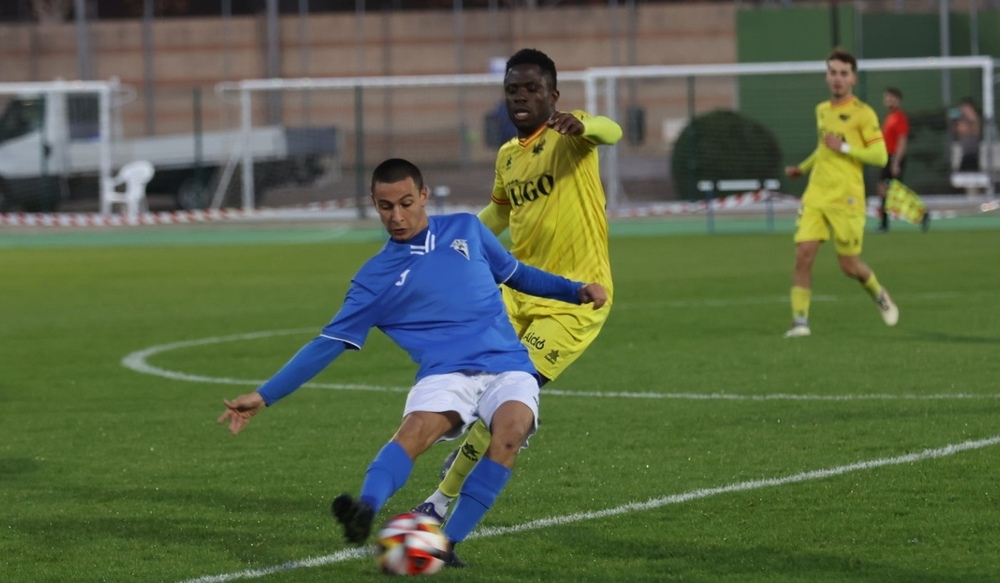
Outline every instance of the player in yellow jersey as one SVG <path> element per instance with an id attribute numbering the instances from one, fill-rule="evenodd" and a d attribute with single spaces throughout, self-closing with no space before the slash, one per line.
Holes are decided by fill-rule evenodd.
<path id="1" fill-rule="evenodd" d="M 888 292 L 878 281 L 873 271 L 860 257 L 866 216 L 865 192 L 862 164 L 885 166 L 888 157 L 877 116 L 871 108 L 852 94 L 857 80 L 857 60 L 849 53 L 838 48 L 827 59 L 826 81 L 832 98 L 816 106 L 818 145 L 811 155 L 799 165 L 786 167 L 785 174 L 794 178 L 810 172 L 808 185 L 803 196 L 795 234 L 796 252 L 791 298 L 793 322 L 785 337 L 803 337 L 811 334 L 808 319 L 811 294 L 811 272 L 820 244 L 833 236 L 838 262 L 844 274 L 859 281 L 878 307 L 886 325 L 893 326 L 898 322 L 899 313 Z"/>
<path id="2" fill-rule="evenodd" d="M 606 310 L 585 310 L 523 294 L 503 286 L 502 291 L 508 314 L 539 373 L 541 385 L 555 379 L 591 345 L 607 319 L 614 298 L 609 256 L 605 193 L 600 179 L 597 146 L 615 144 L 622 136 L 622 128 L 611 119 L 577 110 L 566 112 L 555 109 L 559 96 L 555 63 L 546 55 L 535 49 L 521 49 L 506 62 L 504 88 L 507 112 L 517 131 L 517 136 L 500 147 L 497 155 L 495 182 L 490 203 L 478 216 L 497 236 L 509 227 L 513 255 L 522 262 L 576 280 L 602 282 L 608 295 Z M 415 510 L 443 519 L 450 501 L 458 495 L 465 478 L 490 445 L 490 432 L 481 422 L 474 425 L 462 446 L 445 461 L 451 466 L 437 491 Z"/>

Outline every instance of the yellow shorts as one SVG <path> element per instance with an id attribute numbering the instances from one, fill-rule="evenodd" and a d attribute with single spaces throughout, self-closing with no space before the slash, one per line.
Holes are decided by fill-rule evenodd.
<path id="1" fill-rule="evenodd" d="M 796 224 L 797 228 L 794 237 L 794 242 L 817 241 L 823 242 L 830 239 L 832 234 L 837 255 L 856 256 L 861 254 L 866 219 L 865 215 L 864 198 L 859 197 L 849 200 L 826 203 L 822 205 L 812 204 L 802 204 Z"/>
<path id="2" fill-rule="evenodd" d="M 596 338 L 607 319 L 611 308 L 611 297 L 605 306 L 595 311 L 590 304 L 579 306 L 542 299 L 515 291 L 505 286 L 501 286 L 503 297 L 510 320 L 522 342 L 528 349 L 531 360 L 540 374 L 553 381 L 579 357 Z"/>

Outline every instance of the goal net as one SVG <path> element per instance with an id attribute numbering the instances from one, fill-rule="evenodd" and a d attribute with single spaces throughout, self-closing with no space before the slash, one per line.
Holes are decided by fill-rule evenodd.
<path id="1" fill-rule="evenodd" d="M 699 198 L 705 195 L 697 186 L 700 181 L 776 179 L 782 192 L 799 196 L 807 181 L 784 179 L 782 167 L 803 161 L 817 145 L 814 107 L 830 97 L 824 80 L 825 62 L 781 62 L 720 65 L 604 68 L 587 70 L 604 98 L 606 111 L 614 112 L 626 128 L 626 137 L 610 156 L 606 188 L 615 203 Z M 944 58 L 860 60 L 855 94 L 874 108 L 880 119 L 884 119 L 883 92 L 889 86 L 903 91 L 903 108 L 911 120 L 904 181 L 922 196 L 961 192 L 951 182 L 958 163 L 957 143 L 951 120 L 954 106 L 967 95 L 982 106 L 981 172 L 990 176 L 988 191 L 992 195 L 996 176 L 994 64 L 988 57 L 956 57 Z M 880 168 L 865 168 L 871 196 Z"/>
<path id="2" fill-rule="evenodd" d="M 496 149 L 508 137 L 500 74 L 326 79 L 256 80 L 220 84 L 216 90 L 235 110 L 229 117 L 237 121 L 244 143 L 231 152 L 214 197 L 215 204 L 282 205 L 305 201 L 352 207 L 367 192 L 368 173 L 381 159 L 396 156 L 412 158 L 425 168 L 429 185 L 450 194 L 449 202 L 482 206 L 491 190 Z M 781 193 L 800 195 L 806 181 L 785 181 L 782 167 L 802 161 L 816 146 L 814 107 L 829 96 L 824 81 L 823 61 L 718 65 L 602 68 L 559 74 L 559 110 L 581 109 L 614 117 L 623 127 L 626 135 L 616 147 L 602 148 L 602 170 L 611 209 L 638 203 L 704 198 L 698 182 L 728 180 L 779 181 Z M 957 193 L 949 178 L 957 162 L 949 111 L 963 96 L 971 96 L 981 104 L 983 116 L 983 172 L 995 172 L 993 62 L 985 57 L 861 60 L 855 93 L 883 118 L 882 93 L 887 86 L 901 89 L 912 127 L 905 178 L 908 185 L 921 194 Z M 323 162 L 326 179 L 276 189 L 287 169 L 259 167 L 244 145 L 255 141 L 257 129 L 275 124 L 291 127 L 327 128 L 336 138 Z M 866 178 L 873 185 L 879 169 L 868 168 Z"/>
<path id="3" fill-rule="evenodd" d="M 250 80 L 220 84 L 216 92 L 236 110 L 228 116 L 241 124 L 235 131 L 243 136 L 220 175 L 213 199 L 213 205 L 238 204 L 246 208 L 257 205 L 280 206 L 309 203 L 354 209 L 359 218 L 371 213 L 366 202 L 371 170 L 387 157 L 406 157 L 419 165 L 436 204 L 483 206 L 487 203 L 492 189 L 497 148 L 515 134 L 503 104 L 502 74 L 474 75 L 373 77 L 328 79 Z M 285 168 L 261 168 L 243 145 L 255 142 L 258 129 L 275 124 L 293 128 L 323 128 L 336 138 L 321 163 L 325 171 L 318 180 L 281 184 Z M 583 73 L 559 73 L 560 107 L 582 109 L 587 100 Z"/>

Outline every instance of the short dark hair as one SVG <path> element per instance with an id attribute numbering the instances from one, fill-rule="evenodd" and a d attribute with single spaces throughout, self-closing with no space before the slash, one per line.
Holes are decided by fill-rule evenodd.
<path id="1" fill-rule="evenodd" d="M 544 76 L 549 76 L 551 83 L 551 89 L 557 89 L 557 74 L 556 67 L 552 59 L 542 52 L 536 49 L 528 48 L 519 50 L 507 60 L 505 71 L 508 71 L 515 66 L 527 64 L 538 66 Z"/>
<path id="2" fill-rule="evenodd" d="M 979 110 L 978 102 L 974 98 L 970 96 L 965 96 L 967 97 L 963 97 L 959 103 L 962 104 L 968 105 L 974 109 L 978 114 Z"/>
<path id="3" fill-rule="evenodd" d="M 857 73 L 857 60 L 851 53 L 839 47 L 836 47 L 827 58 L 827 62 L 835 60 L 847 63 L 850 65 L 853 72 Z"/>
<path id="4" fill-rule="evenodd" d="M 895 87 L 885 87 L 885 93 L 892 95 L 898 99 L 903 100 L 903 95 L 901 90 Z"/>
<path id="5" fill-rule="evenodd" d="M 371 191 L 374 192 L 376 183 L 390 184 L 411 178 L 419 190 L 423 188 L 424 184 L 422 174 L 418 167 L 414 164 L 404 159 L 398 158 L 392 158 L 384 161 L 377 166 L 372 174 L 371 187 Z"/>

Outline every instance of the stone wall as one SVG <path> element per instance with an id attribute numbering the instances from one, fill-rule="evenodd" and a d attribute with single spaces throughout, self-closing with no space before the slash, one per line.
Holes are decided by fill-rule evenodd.
<path id="1" fill-rule="evenodd" d="M 302 21 L 296 16 L 285 16 L 280 22 L 280 57 L 278 76 L 284 78 L 425 75 L 487 72 L 492 58 L 505 58 L 522 47 L 536 47 L 552 56 L 561 74 L 593 67 L 735 62 L 736 58 L 735 3 L 700 2 L 688 4 L 639 4 L 632 19 L 624 8 L 595 7 L 506 10 L 497 14 L 467 9 L 458 24 L 452 11 L 381 14 L 321 14 Z M 368 164 L 393 155 L 415 156 L 457 192 L 482 192 L 491 182 L 496 149 L 485 140 L 484 115 L 502 98 L 500 84 L 463 92 L 454 88 L 383 91 L 366 90 L 360 115 L 352 91 L 255 95 L 256 124 L 333 125 L 340 131 L 342 178 L 324 191 L 321 198 L 353 197 Z M 268 77 L 266 21 L 262 16 L 229 19 L 173 19 L 153 23 L 152 75 L 147 78 L 141 21 L 92 22 L 87 40 L 91 48 L 90 77 L 95 80 L 116 77 L 136 92 L 134 98 L 115 111 L 124 138 L 237 128 L 236 106 L 213 95 L 217 82 Z M 80 78 L 75 24 L 55 25 L 0 25 L 0 82 L 42 81 Z M 689 94 L 682 80 L 672 83 L 643 85 L 629 95 L 638 97 L 647 112 L 644 144 L 629 143 L 627 155 L 651 160 L 658 176 L 669 144 L 667 125 L 687 117 Z M 699 108 L 732 104 L 734 89 L 731 81 L 698 85 Z M 563 109 L 584 108 L 582 85 L 560 81 Z M 658 178 L 656 193 L 666 188 Z"/>
<path id="2" fill-rule="evenodd" d="M 730 3 L 638 4 L 633 24 L 624 8 L 591 7 L 501 11 L 498 18 L 488 12 L 467 10 L 463 13 L 461 42 L 456 42 L 456 18 L 452 12 L 402 12 L 390 14 L 319 14 L 306 19 L 304 28 L 297 16 L 283 16 L 279 29 L 281 57 L 279 77 L 310 77 L 484 73 L 491 57 L 505 56 L 522 47 L 536 47 L 552 55 L 561 70 L 577 70 L 595 66 L 733 62 L 736 55 L 734 5 Z M 217 81 L 267 77 L 267 41 L 264 17 L 246 17 L 229 19 L 172 19 L 153 22 L 153 69 L 156 88 L 187 87 L 213 84 Z M 0 24 L 0 82 L 33 81 L 79 78 L 75 25 L 71 22 L 57 25 Z M 123 82 L 139 86 L 144 84 L 143 33 L 141 21 L 100 21 L 90 24 L 91 78 L 120 77 Z M 308 41 L 303 55 L 302 29 Z"/>

